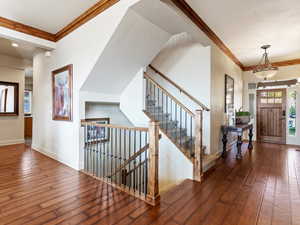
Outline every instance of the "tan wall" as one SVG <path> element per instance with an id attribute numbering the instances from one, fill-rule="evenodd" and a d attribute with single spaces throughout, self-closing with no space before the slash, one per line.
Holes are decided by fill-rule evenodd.
<path id="1" fill-rule="evenodd" d="M 212 47 L 212 71 L 211 94 L 211 145 L 212 153 L 216 153 L 222 151 L 221 132 L 220 127 L 224 122 L 224 107 L 225 89 L 224 85 L 225 79 L 225 74 L 229 75 L 234 79 L 235 83 L 235 99 L 234 97 L 235 105 L 235 109 L 238 110 L 242 106 L 243 102 L 243 87 L 242 72 L 240 68 L 230 59 L 217 47 L 214 44 Z"/>
<path id="2" fill-rule="evenodd" d="M 19 116 L 10 116 L 0 117 L 0 145 L 7 145 L 12 144 L 23 143 L 24 141 L 24 125 L 23 104 L 24 82 L 25 78 L 24 73 L 24 71 L 0 66 L 0 81 L 11 82 L 15 82 L 19 83 Z"/>
<path id="3" fill-rule="evenodd" d="M 24 70 L 26 68 L 31 68 L 32 66 L 32 60 L 17 58 L 5 55 L 0 55 L 0 67 L 4 67 L 16 69 L 20 70 Z"/>

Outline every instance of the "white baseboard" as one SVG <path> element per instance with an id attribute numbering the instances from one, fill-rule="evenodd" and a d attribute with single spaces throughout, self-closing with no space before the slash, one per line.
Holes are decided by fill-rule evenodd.
<path id="1" fill-rule="evenodd" d="M 21 144 L 25 143 L 25 140 L 23 139 L 17 139 L 13 140 L 8 140 L 0 141 L 0 146 L 5 146 L 10 145 Z"/>
<path id="2" fill-rule="evenodd" d="M 64 160 L 57 156 L 57 154 L 49 151 L 47 151 L 35 146 L 32 146 L 32 150 L 36 151 L 42 154 L 59 162 L 75 170 L 79 171 L 79 168 L 78 168 L 73 165 L 72 165 Z"/>

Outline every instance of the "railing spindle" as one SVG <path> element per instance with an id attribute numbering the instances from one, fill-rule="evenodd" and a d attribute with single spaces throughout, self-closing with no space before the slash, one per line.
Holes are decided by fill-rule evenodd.
<path id="1" fill-rule="evenodd" d="M 148 148 L 150 148 L 150 135 L 148 139 L 149 128 L 133 128 L 102 124 L 95 122 L 88 122 L 86 121 L 81 123 L 84 128 L 84 153 L 83 157 L 84 165 L 84 172 L 85 172 L 113 185 L 118 188 L 138 197 L 152 204 L 153 204 L 153 198 L 150 198 L 151 202 L 148 201 L 148 195 L 149 176 L 148 172 L 151 170 L 147 169 L 150 165 Z"/>
<path id="2" fill-rule="evenodd" d="M 189 94 L 168 78 L 155 69 L 150 66 L 151 68 L 165 80 L 179 90 L 180 94 L 183 94 L 195 103 L 201 107 L 200 117 L 198 111 L 195 113 L 190 110 L 164 88 L 153 78 L 146 73 L 144 73 L 144 77 L 149 84 L 154 90 L 154 106 L 153 101 L 151 102 L 152 106 L 148 108 L 147 114 L 151 119 L 160 121 L 161 123 L 160 128 L 171 140 L 194 164 L 194 179 L 200 181 L 203 171 L 202 165 L 203 155 L 202 151 L 203 147 L 203 134 L 202 130 L 203 122 L 203 111 L 209 111 L 209 109 L 195 98 Z M 168 115 L 170 111 L 170 117 Z M 196 171 L 198 171 L 196 175 Z"/>

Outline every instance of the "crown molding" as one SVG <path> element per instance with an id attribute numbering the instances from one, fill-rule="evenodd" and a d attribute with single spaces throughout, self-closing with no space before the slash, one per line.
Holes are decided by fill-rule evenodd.
<path id="1" fill-rule="evenodd" d="M 215 33 L 201 18 L 191 7 L 185 0 L 171 0 L 190 20 L 202 31 L 223 51 L 231 60 L 243 70 L 244 66 L 243 65 L 239 60 L 224 43 Z"/>
<path id="2" fill-rule="evenodd" d="M 30 26 L 2 17 L 0 17 L 0 26 L 23 33 L 53 42 L 57 42 L 87 22 L 106 10 L 121 0 L 101 0 L 86 11 L 65 27 L 55 34 L 50 33 L 34 27 Z M 244 66 L 239 60 L 224 43 L 216 34 L 201 18 L 189 5 L 185 0 L 169 0 L 172 2 L 202 31 L 237 65 L 244 71 L 249 71 L 254 69 L 255 65 L 249 66 Z M 272 63 L 272 65 L 278 67 L 296 65 L 300 64 L 300 59 L 292 59 L 294 60 L 289 60 Z"/>
<path id="3" fill-rule="evenodd" d="M 73 31 L 81 26 L 101 13 L 120 1 L 121 0 L 101 0 L 86 11 L 65 27 L 55 34 L 50 33 L 31 26 L 26 25 L 3 17 L 0 17 L 0 26 L 13 30 L 33 36 L 44 39 L 49 41 L 56 42 L 60 40 L 69 34 Z"/>
<path id="4" fill-rule="evenodd" d="M 101 0 L 82 14 L 69 24 L 57 33 L 55 34 L 56 38 L 56 41 L 58 41 L 62 39 L 64 37 L 69 34 L 76 29 L 87 22 L 95 17 L 101 13 L 115 4 L 121 0 Z"/>
<path id="5" fill-rule="evenodd" d="M 296 65 L 300 64 L 300 58 L 295 59 L 276 62 L 271 62 L 272 66 L 279 67 L 289 66 Z M 253 65 L 249 66 L 244 66 L 243 72 L 244 71 L 249 71 L 253 70 L 256 66 L 257 65 Z"/>
<path id="6" fill-rule="evenodd" d="M 56 36 L 53 34 L 36 28 L 20 23 L 6 18 L 0 17 L 0 26 L 13 30 L 23 33 L 40 38 L 50 41 L 56 42 Z"/>

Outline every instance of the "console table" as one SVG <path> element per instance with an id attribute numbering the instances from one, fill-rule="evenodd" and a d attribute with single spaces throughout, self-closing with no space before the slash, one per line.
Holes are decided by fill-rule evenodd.
<path id="1" fill-rule="evenodd" d="M 244 124 L 242 125 L 229 126 L 225 125 L 221 126 L 221 129 L 223 136 L 222 140 L 223 144 L 223 148 L 222 157 L 225 158 L 227 154 L 226 150 L 227 140 L 228 142 L 227 137 L 228 133 L 237 133 L 238 140 L 237 141 L 237 153 L 236 158 L 238 159 L 242 159 L 241 147 L 243 142 L 242 140 L 243 132 L 249 130 L 249 140 L 248 149 L 251 150 L 253 149 L 252 141 L 253 133 L 253 124 Z"/>

